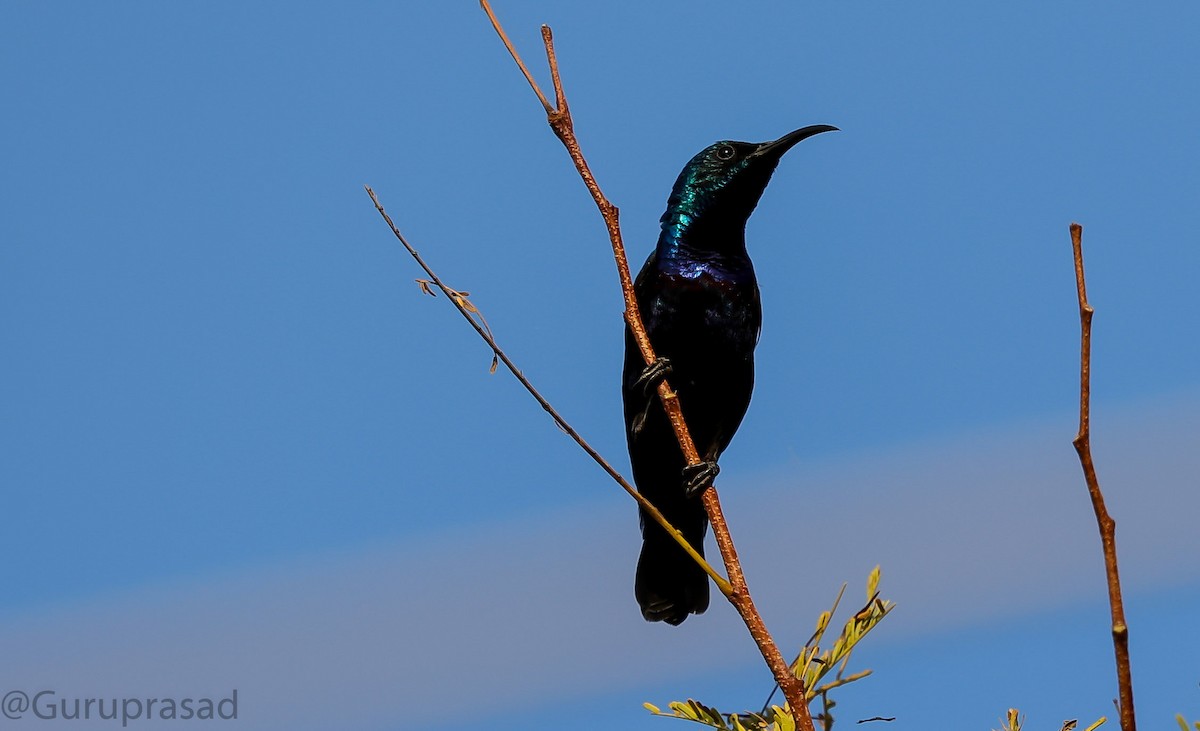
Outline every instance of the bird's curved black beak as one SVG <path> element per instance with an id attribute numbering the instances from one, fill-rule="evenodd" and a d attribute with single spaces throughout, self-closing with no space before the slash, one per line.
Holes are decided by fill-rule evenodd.
<path id="1" fill-rule="evenodd" d="M 776 160 L 798 143 L 812 136 L 829 131 L 839 131 L 836 127 L 828 125 L 811 125 L 793 131 L 773 141 L 763 143 L 752 153 L 751 157 L 770 157 Z"/>

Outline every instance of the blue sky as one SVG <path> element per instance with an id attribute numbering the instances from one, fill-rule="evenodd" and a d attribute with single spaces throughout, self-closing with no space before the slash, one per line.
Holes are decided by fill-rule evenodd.
<path id="1" fill-rule="evenodd" d="M 419 294 L 416 269 L 375 214 L 361 186 L 371 184 L 405 233 L 451 285 L 470 292 L 510 354 L 588 439 L 624 468 L 618 389 L 622 305 L 602 224 L 538 106 L 474 2 L 447 3 L 26 5 L 3 10 L 0 301 L 3 517 L 0 688 L 56 687 L 64 694 L 201 694 L 239 687 L 244 728 L 554 728 L 552 712 L 586 712 L 586 724 L 664 729 L 639 706 L 692 695 L 733 708 L 758 704 L 771 684 L 731 611 L 722 605 L 676 629 L 642 624 L 630 591 L 638 544 L 634 508 L 504 374 L 488 375 L 489 353 L 444 302 Z M 619 207 L 634 267 L 649 252 L 670 185 L 689 156 L 716 139 L 767 140 L 808 123 L 840 126 L 788 153 L 747 229 L 766 310 L 754 404 L 723 464 L 721 492 L 771 630 L 794 647 L 844 580 L 855 598 L 870 566 L 883 564 L 885 590 L 901 604 L 859 660 L 878 674 L 844 696 L 841 717 L 898 716 L 894 729 L 941 724 L 990 729 L 1011 704 L 1045 727 L 1110 712 L 1113 688 L 1097 539 L 1074 456 L 1078 331 L 1067 224 L 1082 221 L 1096 324 L 1094 442 L 1125 562 L 1142 724 L 1165 724 L 1176 711 L 1200 717 L 1200 641 L 1186 620 L 1200 593 L 1197 531 L 1198 341 L 1189 311 L 1199 257 L 1191 220 L 1200 200 L 1198 8 L 1193 4 L 1009 3 L 1002 6 L 664 2 L 648 7 L 501 1 L 495 9 L 541 79 L 538 23 L 552 24 L 580 139 L 605 192 Z"/>

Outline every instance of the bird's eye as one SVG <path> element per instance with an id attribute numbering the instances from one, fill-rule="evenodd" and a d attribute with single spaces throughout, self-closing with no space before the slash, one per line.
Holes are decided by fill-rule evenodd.
<path id="1" fill-rule="evenodd" d="M 731 159 L 735 156 L 735 150 L 731 145 L 723 144 L 718 147 L 715 153 L 717 158 L 723 161 L 727 161 Z"/>

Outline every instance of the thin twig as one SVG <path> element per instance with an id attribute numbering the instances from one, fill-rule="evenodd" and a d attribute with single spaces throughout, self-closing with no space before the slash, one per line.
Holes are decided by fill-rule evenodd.
<path id="1" fill-rule="evenodd" d="M 593 460 L 646 510 L 649 515 L 665 529 L 719 586 L 729 586 L 728 582 L 689 544 L 680 531 L 672 526 L 661 512 L 646 499 L 597 452 L 557 411 L 540 393 L 509 358 L 496 342 L 481 313 L 465 299 L 464 294 L 447 286 L 408 242 L 385 210 L 370 186 L 364 186 L 373 203 L 396 237 L 427 275 L 431 283 L 438 287 L 493 351 L 495 358 L 499 359 L 551 417 L 559 427 L 579 445 Z M 428 282 L 423 282 L 420 287 L 429 293 Z"/>
<path id="2" fill-rule="evenodd" d="M 556 107 L 547 111 L 547 121 L 567 150 L 604 220 L 608 231 L 626 305 L 625 317 L 646 364 L 654 363 L 656 357 L 640 316 L 619 224 L 619 210 L 604 196 L 580 149 L 559 74 L 551 29 L 543 24 L 541 31 L 554 86 Z M 708 488 L 702 499 L 729 577 L 730 591 L 720 588 L 738 612 L 784 693 L 801 731 L 814 731 L 802 683 L 792 671 L 767 630 L 752 600 L 715 488 Z M 658 385 L 658 393 L 678 440 L 687 465 L 698 465 L 701 460 L 686 424 L 676 395 L 665 379 Z M 546 106 L 546 98 L 532 79 L 515 49 L 508 41 L 487 0 L 481 0 L 481 5 L 542 103 Z"/>
<path id="3" fill-rule="evenodd" d="M 529 71 L 519 56 L 487 2 L 481 2 L 481 6 L 489 18 L 495 30 L 514 59 L 526 79 L 548 113 L 553 109 L 543 94 Z"/>
<path id="4" fill-rule="evenodd" d="M 1073 250 L 1081 326 L 1080 427 L 1073 443 L 1079 457 L 1096 517 L 1102 543 L 1112 621 L 1112 632 L 1119 689 L 1118 709 L 1122 731 L 1136 731 L 1136 725 L 1130 664 L 1128 627 L 1125 620 L 1119 575 L 1115 538 L 1115 521 L 1108 513 L 1095 470 L 1090 448 L 1090 382 L 1091 324 L 1094 311 L 1087 299 L 1082 250 L 1082 226 L 1073 222 L 1070 227 Z"/>

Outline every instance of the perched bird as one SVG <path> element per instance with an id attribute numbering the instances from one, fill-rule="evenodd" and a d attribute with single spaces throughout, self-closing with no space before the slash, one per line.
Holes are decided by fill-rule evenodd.
<path id="1" fill-rule="evenodd" d="M 816 124 L 792 132 L 774 141 L 759 144 L 733 141 L 717 142 L 690 159 L 675 182 L 663 217 L 657 245 L 636 278 L 635 290 L 640 312 L 658 360 L 647 366 L 627 325 L 623 393 L 627 441 L 637 488 L 701 554 L 708 521 L 700 496 L 718 473 L 717 461 L 740 424 L 749 404 L 754 378 L 753 354 L 761 326 L 760 297 L 753 266 L 746 249 L 744 228 L 783 154 L 805 138 L 837 128 Z M 643 544 L 637 568 L 634 592 L 645 620 L 681 624 L 690 613 L 704 613 L 710 600 L 707 576 L 658 524 L 641 512 Z M 687 469 L 678 442 L 657 394 L 657 385 L 666 377 L 676 394 L 703 464 Z"/>

